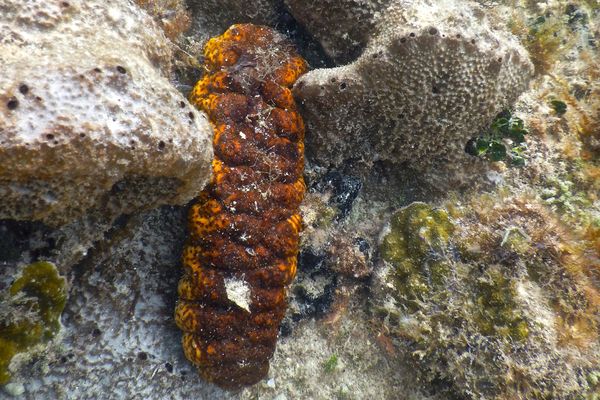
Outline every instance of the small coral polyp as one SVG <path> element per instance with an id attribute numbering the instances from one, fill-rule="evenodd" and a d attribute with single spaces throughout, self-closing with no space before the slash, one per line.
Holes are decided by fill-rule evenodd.
<path id="1" fill-rule="evenodd" d="M 178 287 L 179 299 L 175 314 L 176 323 L 183 332 L 183 346 L 186 357 L 197 366 L 203 378 L 225 388 L 235 388 L 254 384 L 266 376 L 276 344 L 280 322 L 286 311 L 286 287 L 295 276 L 299 236 L 302 223 L 298 208 L 305 192 L 303 177 L 304 157 L 304 128 L 289 88 L 308 67 L 282 35 L 266 27 L 245 24 L 231 26 L 223 35 L 209 40 L 204 50 L 206 74 L 196 85 L 190 95 L 191 102 L 207 113 L 214 128 L 213 146 L 214 152 L 212 181 L 198 197 L 189 214 L 189 235 L 183 254 L 184 275 Z"/>
<path id="2" fill-rule="evenodd" d="M 11 378 L 8 368 L 14 355 L 27 351 L 37 345 L 48 341 L 54 337 L 60 329 L 60 316 L 65 306 L 67 296 L 65 279 L 59 275 L 55 266 L 48 262 L 37 262 L 26 267 L 23 271 L 21 277 L 12 284 L 7 294 L 0 299 L 0 384 L 6 384 Z"/>

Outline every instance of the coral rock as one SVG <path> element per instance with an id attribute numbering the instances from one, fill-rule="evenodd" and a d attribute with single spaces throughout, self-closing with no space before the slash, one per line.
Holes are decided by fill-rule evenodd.
<path id="1" fill-rule="evenodd" d="M 295 95 L 302 101 L 307 133 L 307 153 L 319 161 L 339 164 L 346 159 L 361 158 L 366 161 L 388 160 L 394 163 L 409 163 L 411 167 L 426 169 L 434 165 L 466 159 L 464 148 L 466 141 L 490 122 L 494 115 L 516 99 L 525 88 L 534 69 L 526 52 L 510 34 L 491 29 L 483 16 L 469 8 L 468 3 L 445 2 L 437 5 L 425 1 L 413 2 L 401 1 L 387 9 L 377 24 L 378 32 L 370 41 L 362 55 L 352 64 L 336 68 L 314 70 L 303 76 L 294 87 Z"/>
<path id="2" fill-rule="evenodd" d="M 0 193 L 3 201 L 0 207 L 0 218 L 39 220 L 55 225 L 67 222 L 94 208 L 109 209 L 119 213 L 166 203 L 185 203 L 205 184 L 210 172 L 211 147 L 209 142 L 210 128 L 207 119 L 191 107 L 168 81 L 171 54 L 167 39 L 147 15 L 131 4 L 109 5 L 96 2 L 31 1 L 24 6 L 18 3 L 2 0 L 0 4 L 0 47 L 2 75 L 0 79 Z"/>
<path id="3" fill-rule="evenodd" d="M 418 303 L 430 290 L 429 285 L 442 286 L 451 268 L 449 264 L 441 255 L 447 252 L 449 237 L 453 234 L 454 228 L 448 217 L 447 213 L 443 210 L 432 209 L 428 204 L 415 202 L 394 214 L 390 223 L 390 231 L 383 240 L 381 247 L 382 258 L 392 264 L 395 272 L 394 283 L 396 290 L 394 294 L 409 306 L 413 301 Z"/>
<path id="4" fill-rule="evenodd" d="M 395 213 L 381 241 L 382 263 L 376 273 L 373 288 L 373 304 L 392 334 L 405 363 L 416 366 L 415 372 L 445 398 L 483 399 L 538 398 L 566 399 L 595 392 L 594 385 L 579 378 L 596 374 L 599 354 L 597 319 L 600 302 L 599 289 L 591 276 L 597 271 L 592 258 L 582 250 L 590 245 L 567 231 L 553 214 L 533 198 L 519 197 L 501 199 L 496 194 L 475 199 L 463 207 L 455 208 L 452 219 L 444 209 L 435 209 L 425 203 L 415 203 Z"/>

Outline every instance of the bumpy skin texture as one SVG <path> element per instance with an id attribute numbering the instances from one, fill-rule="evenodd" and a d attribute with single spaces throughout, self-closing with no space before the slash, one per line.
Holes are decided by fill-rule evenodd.
<path id="1" fill-rule="evenodd" d="M 185 356 L 198 367 L 203 378 L 225 388 L 233 388 L 256 383 L 267 374 L 271 357 L 274 351 L 280 322 L 286 310 L 286 287 L 295 276 L 301 218 L 298 211 L 305 189 L 303 178 L 304 150 L 304 128 L 289 88 L 306 69 L 306 64 L 281 35 L 265 27 L 246 24 L 232 26 L 221 36 L 211 39 L 205 47 L 205 77 L 197 83 L 190 96 L 192 102 L 207 113 L 214 127 L 213 179 L 192 207 L 189 216 L 189 237 L 183 253 L 184 275 L 179 284 L 179 300 L 175 314 L 177 325 L 184 331 L 183 344 Z"/>

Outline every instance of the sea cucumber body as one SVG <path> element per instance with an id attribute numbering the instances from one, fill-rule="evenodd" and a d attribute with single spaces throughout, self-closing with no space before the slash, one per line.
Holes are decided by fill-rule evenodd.
<path id="1" fill-rule="evenodd" d="M 269 362 L 275 348 L 280 322 L 286 310 L 286 287 L 295 276 L 299 237 L 302 221 L 298 210 L 305 191 L 303 178 L 304 154 L 304 127 L 289 88 L 306 69 L 306 64 L 282 35 L 266 27 L 244 24 L 231 26 L 223 35 L 209 40 L 205 48 L 205 76 L 195 85 L 189 100 L 208 114 L 214 129 L 213 147 L 214 153 L 212 181 L 199 196 L 189 212 L 189 235 L 182 257 L 184 272 L 178 287 L 179 299 L 175 313 L 176 323 L 183 332 L 183 346 L 186 357 L 197 366 L 203 378 L 225 388 L 235 388 L 256 383 L 268 374 Z"/>

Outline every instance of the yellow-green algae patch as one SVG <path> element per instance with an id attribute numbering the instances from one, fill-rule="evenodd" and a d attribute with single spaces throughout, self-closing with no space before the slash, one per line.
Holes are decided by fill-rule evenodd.
<path id="1" fill-rule="evenodd" d="M 35 345 L 49 341 L 56 335 L 60 328 L 60 316 L 65 306 L 67 295 L 65 278 L 60 276 L 54 264 L 47 262 L 36 262 L 24 268 L 21 277 L 16 280 L 0 300 L 2 312 L 0 316 L 0 384 L 5 384 L 10 380 L 9 365 L 14 355 L 26 351 Z"/>
<path id="2" fill-rule="evenodd" d="M 393 269 L 390 280 L 394 288 L 393 295 L 399 303 L 411 313 L 422 311 L 423 304 L 431 302 L 442 305 L 448 299 L 448 279 L 451 275 L 463 282 L 465 287 L 470 287 L 467 298 L 462 299 L 465 310 L 469 309 L 470 318 L 481 334 L 524 340 L 529 334 L 528 324 L 522 315 L 515 300 L 517 296 L 515 281 L 508 278 L 500 266 L 491 264 L 481 274 L 476 261 L 470 266 L 462 262 L 469 257 L 460 250 L 466 246 L 453 237 L 456 229 L 446 210 L 440 208 L 436 209 L 427 203 L 415 202 L 395 213 L 390 222 L 390 230 L 381 243 L 381 257 L 391 264 Z M 504 239 L 512 244 L 517 235 L 513 234 Z"/>
<path id="3" fill-rule="evenodd" d="M 528 323 L 524 318 L 515 299 L 517 296 L 515 283 L 504 276 L 499 268 L 495 267 L 491 267 L 485 276 L 478 279 L 476 286 L 476 297 L 477 313 L 476 322 L 482 334 L 487 335 L 491 335 L 496 334 L 502 337 L 509 337 L 516 340 L 522 340 L 528 337 L 529 331 Z"/>
<path id="4" fill-rule="evenodd" d="M 397 294 L 410 303 L 423 300 L 433 287 L 438 287 L 443 284 L 449 269 L 448 260 L 444 257 L 448 244 L 449 239 L 455 228 L 450 221 L 447 212 L 441 209 L 434 209 L 428 204 L 416 202 L 398 211 L 391 219 L 389 234 L 385 237 L 381 246 L 382 258 L 391 263 L 395 270 L 394 277 Z"/>

